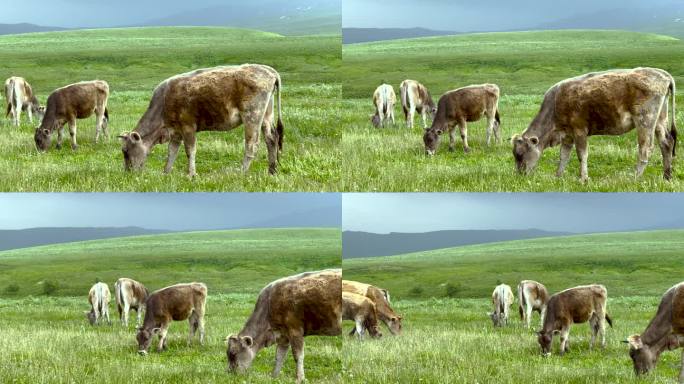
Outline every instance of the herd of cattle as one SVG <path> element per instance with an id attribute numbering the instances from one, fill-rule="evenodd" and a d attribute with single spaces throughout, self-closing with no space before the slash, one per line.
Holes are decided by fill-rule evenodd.
<path id="1" fill-rule="evenodd" d="M 227 131 L 244 124 L 245 146 L 242 168 L 246 172 L 257 153 L 260 133 L 264 136 L 268 150 L 269 172 L 275 174 L 282 150 L 284 131 L 282 120 L 281 98 L 280 91 L 282 87 L 280 76 L 276 70 L 266 65 L 246 64 L 238 66 L 224 66 L 202 69 L 174 76 L 163 81 L 155 89 L 148 107 L 134 130 L 120 135 L 125 170 L 142 169 L 153 145 L 169 142 L 165 172 L 170 172 L 182 142 L 188 159 L 188 176 L 195 176 L 196 133 L 202 131 Z M 35 114 L 41 122 L 35 131 L 34 139 L 37 150 L 46 151 L 50 148 L 53 133 L 57 132 L 57 149 L 61 148 L 64 126 L 68 124 L 72 150 L 77 150 L 76 121 L 96 114 L 96 144 L 101 134 L 108 138 L 107 128 L 109 120 L 108 101 L 110 93 L 108 82 L 100 80 L 79 82 L 56 89 L 48 96 L 46 106 L 42 107 L 30 84 L 22 77 L 10 77 L 5 83 L 6 116 L 10 116 L 14 125 L 19 125 L 21 113 L 25 110 L 31 123 Z M 274 122 L 274 100 L 277 93 L 278 119 Z"/>
<path id="2" fill-rule="evenodd" d="M 392 335 L 401 335 L 403 319 L 390 307 L 390 296 L 387 290 L 368 284 L 342 279 L 342 270 L 332 269 L 298 274 L 274 281 L 264 287 L 258 295 L 254 309 L 240 332 L 225 338 L 228 371 L 241 373 L 249 369 L 257 353 L 264 348 L 276 344 L 276 360 L 272 375 L 277 376 L 282 368 L 286 354 L 290 348 L 296 362 L 297 383 L 304 379 L 304 338 L 311 335 L 338 336 L 342 334 L 342 320 L 352 320 L 355 324 L 350 333 L 362 339 L 366 331 L 372 337 L 383 337 L 378 322 L 385 322 Z M 601 285 L 590 285 L 573 287 L 551 295 L 543 284 L 530 280 L 522 280 L 517 287 L 519 316 L 529 330 L 533 311 L 540 313 L 541 329 L 536 335 L 543 355 L 550 355 L 554 334 L 560 334 L 560 356 L 569 350 L 569 331 L 572 324 L 589 322 L 591 330 L 590 349 L 594 346 L 597 336 L 601 337 L 601 348 L 606 346 L 605 321 L 612 327 L 612 320 L 607 311 L 607 289 Z M 189 320 L 188 346 L 198 331 L 200 345 L 204 340 L 204 318 L 208 287 L 202 283 L 177 284 L 150 293 L 144 285 L 132 279 L 120 278 L 115 284 L 115 300 L 122 325 L 127 326 L 129 310 L 137 311 L 137 340 L 139 354 L 146 355 L 154 336 L 158 335 L 158 351 L 166 350 L 167 332 L 171 321 Z M 636 374 L 641 375 L 653 369 L 661 353 L 684 345 L 684 282 L 669 289 L 662 298 L 656 314 L 642 335 L 633 335 L 626 339 Z M 88 297 L 92 309 L 85 314 L 92 325 L 107 321 L 110 325 L 109 312 L 110 291 L 106 283 L 99 282 L 92 287 Z M 495 328 L 508 325 L 514 295 L 509 285 L 499 284 L 492 294 L 493 312 L 489 314 Z M 684 352 L 679 380 L 684 383 Z M 141 314 L 144 309 L 145 314 L 141 325 Z"/>
<path id="3" fill-rule="evenodd" d="M 552 86 L 545 94 L 539 111 L 525 131 L 510 138 L 517 172 L 528 174 L 535 168 L 543 151 L 554 146 L 561 145 L 557 176 L 562 176 L 574 146 L 580 162 L 580 178 L 582 182 L 588 181 L 587 158 L 587 140 L 590 135 L 622 135 L 636 128 L 638 140 L 638 158 L 635 176 L 641 176 L 647 164 L 656 139 L 663 157 L 663 174 L 666 181 L 672 178 L 672 165 L 677 139 L 675 97 L 675 80 L 667 71 L 655 68 L 634 68 L 591 73 L 564 80 Z M 469 153 L 467 123 L 480 120 L 484 115 L 487 119 L 486 141 L 489 146 L 491 135 L 500 142 L 499 87 L 494 84 L 471 85 L 446 92 L 440 97 L 436 107 L 427 88 L 415 80 L 404 80 L 400 86 L 400 100 L 407 126 L 412 128 L 415 112 L 422 116 L 424 129 L 423 138 L 426 153 L 431 156 L 435 154 L 439 144 L 439 137 L 445 132 L 449 132 L 449 150 L 453 152 L 456 138 L 455 127 L 459 128 L 464 151 Z M 376 111 L 370 120 L 375 127 L 384 127 L 387 122 L 394 122 L 394 106 L 396 102 L 396 95 L 392 86 L 388 84 L 381 84 L 373 93 L 373 104 Z M 432 124 L 428 127 L 427 116 L 432 118 Z M 668 128 L 669 108 L 672 118 Z"/>
<path id="4" fill-rule="evenodd" d="M 559 333 L 560 341 L 559 354 L 562 355 L 569 350 L 569 331 L 572 324 L 589 322 L 591 331 L 590 349 L 594 346 L 597 336 L 601 336 L 601 347 L 605 347 L 605 321 L 612 327 L 612 320 L 606 309 L 607 291 L 603 285 L 593 285 L 579 286 L 567 289 L 550 296 L 545 286 L 537 281 L 523 280 L 517 285 L 518 307 L 521 319 L 529 329 L 533 311 L 540 313 L 541 329 L 536 335 L 543 355 L 547 356 L 551 354 L 551 348 L 554 335 Z M 668 289 L 662 298 L 656 314 L 652 319 L 642 335 L 632 335 L 622 342 L 630 344 L 629 354 L 633 362 L 636 375 L 642 375 L 652 370 L 663 351 L 676 349 L 684 345 L 684 281 Z M 509 318 L 509 309 L 513 305 L 514 297 L 511 287 L 505 284 L 499 284 L 492 293 L 493 312 L 489 314 L 495 327 L 507 325 Z M 684 384 L 684 353 L 683 351 L 679 379 Z"/>

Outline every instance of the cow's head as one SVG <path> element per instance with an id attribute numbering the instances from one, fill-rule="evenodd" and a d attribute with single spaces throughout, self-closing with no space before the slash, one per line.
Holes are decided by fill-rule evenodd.
<path id="1" fill-rule="evenodd" d="M 522 174 L 528 174 L 534 169 L 541 155 L 541 150 L 538 137 L 534 136 L 527 137 L 520 135 L 514 135 L 511 140 L 513 149 L 513 155 L 515 159 L 517 171 Z"/>
<path id="2" fill-rule="evenodd" d="M 400 335 L 402 330 L 402 326 L 401 322 L 402 320 L 402 316 L 392 316 L 386 323 L 390 331 L 393 335 Z"/>
<path id="3" fill-rule="evenodd" d="M 632 360 L 635 373 L 637 376 L 645 374 L 651 371 L 655 366 L 658 360 L 660 353 L 665 350 L 673 350 L 680 347 L 678 337 L 674 335 L 670 335 L 665 338 L 660 346 L 660 350 L 655 350 L 649 346 L 644 344 L 640 336 L 641 335 L 632 335 L 622 342 L 629 344 L 630 349 L 629 354 Z"/>
<path id="4" fill-rule="evenodd" d="M 143 327 L 139 327 L 136 336 L 139 348 L 138 349 L 138 353 L 141 355 L 146 355 L 152 340 L 153 336 L 160 332 L 160 328 L 156 328 L 150 329 Z"/>
<path id="5" fill-rule="evenodd" d="M 34 137 L 36 148 L 40 151 L 47 151 L 51 143 L 51 133 L 49 129 L 45 128 L 42 125 L 37 128 L 35 132 Z"/>
<path id="6" fill-rule="evenodd" d="M 431 127 L 426 129 L 424 133 L 423 139 L 425 147 L 425 151 L 428 156 L 434 155 L 438 147 L 439 143 L 439 136 L 443 133 L 443 129 Z"/>
<path id="7" fill-rule="evenodd" d="M 542 355 L 547 356 L 551 354 L 552 343 L 553 339 L 553 332 L 547 332 L 541 331 L 537 333 L 538 338 L 538 342 L 540 346 L 542 351 Z"/>
<path id="8" fill-rule="evenodd" d="M 370 116 L 371 122 L 374 127 L 377 128 L 381 127 L 382 123 L 380 117 L 378 113 L 377 113 Z"/>
<path id="9" fill-rule="evenodd" d="M 383 336 L 379 326 L 376 323 L 375 325 L 368 327 L 368 332 L 372 338 L 380 338 Z"/>
<path id="10" fill-rule="evenodd" d="M 93 310 L 89 311 L 84 311 L 84 313 L 89 322 L 91 326 L 96 324 L 96 318 L 95 311 Z"/>
<path id="11" fill-rule="evenodd" d="M 243 373 L 250 368 L 252 362 L 256 354 L 256 350 L 254 341 L 252 337 L 247 335 L 245 336 L 240 336 L 232 335 L 226 338 L 227 355 L 228 371 L 236 373 Z"/>
<path id="12" fill-rule="evenodd" d="M 124 159 L 124 167 L 126 171 L 143 169 L 148 153 L 148 149 L 144 144 L 141 135 L 136 131 L 129 133 L 125 133 L 118 136 L 121 140 L 122 144 L 122 151 Z"/>

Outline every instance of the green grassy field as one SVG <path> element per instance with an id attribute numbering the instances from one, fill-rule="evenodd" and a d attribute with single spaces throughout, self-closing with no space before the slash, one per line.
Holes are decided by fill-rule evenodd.
<path id="1" fill-rule="evenodd" d="M 299 272 L 340 266 L 341 244 L 339 229 L 296 229 L 225 231 L 145 236 L 64 244 L 0 252 L 0 314 L 3 336 L 0 340 L 3 356 L 0 360 L 0 383 L 87 383 L 99 380 L 110 382 L 134 381 L 143 383 L 294 382 L 295 362 L 289 357 L 278 381 L 270 378 L 275 352 L 274 348 L 266 348 L 258 354 L 249 375 L 233 375 L 226 372 L 225 337 L 240 330 L 252 310 L 259 290 L 272 280 Z M 88 310 L 87 291 L 96 280 L 106 281 L 112 291 L 114 281 L 123 275 L 137 279 L 153 290 L 178 282 L 201 281 L 208 285 L 209 295 L 207 304 L 205 345 L 186 345 L 187 322 L 173 322 L 169 332 L 169 349 L 162 353 L 153 352 L 144 358 L 137 355 L 134 324 L 125 330 L 118 321 L 114 299 L 110 304 L 113 326 L 90 327 L 82 312 Z M 342 338 L 307 337 L 305 365 L 307 377 L 314 382 L 338 382 L 341 363 L 340 356 Z M 49 295 L 43 294 L 44 281 L 54 281 L 58 288 Z M 18 287 L 17 291 L 6 288 L 13 284 Z"/>
<path id="2" fill-rule="evenodd" d="M 0 51 L 4 57 L 0 64 L 0 79 L 14 75 L 25 77 L 32 85 L 42 104 L 55 88 L 74 82 L 99 78 L 110 82 L 110 141 L 95 145 L 95 118 L 78 120 L 79 151 L 73 152 L 67 144 L 60 150 L 51 149 L 47 154 L 37 154 L 33 140 L 34 127 L 25 118 L 20 128 L 13 127 L 8 119 L 0 116 L 0 128 L 3 132 L 0 142 L 4 149 L 0 157 L 0 191 L 325 191 L 338 190 L 341 175 L 339 153 L 340 130 L 335 123 L 340 107 L 341 85 L 337 74 L 341 65 L 340 36 L 331 35 L 286 37 L 271 33 L 240 29 L 195 27 L 168 27 L 89 30 L 4 36 L 0 37 Z M 193 180 L 186 178 L 187 160 L 182 150 L 171 175 L 164 175 L 162 171 L 167 151 L 166 144 L 154 147 L 143 173 L 124 174 L 121 147 L 115 135 L 133 129 L 146 109 L 155 86 L 170 76 L 199 68 L 250 62 L 270 65 L 281 73 L 283 84 L 282 98 L 285 130 L 284 152 L 278 176 L 268 176 L 265 144 L 260 145 L 258 155 L 247 175 L 239 171 L 244 147 L 244 131 L 242 127 L 229 132 L 203 132 L 198 135 L 197 164 L 199 177 Z"/>
<path id="3" fill-rule="evenodd" d="M 345 340 L 343 347 L 343 378 L 348 382 L 449 383 L 453 382 L 542 383 L 636 383 L 626 346 L 619 341 L 634 333 L 641 333 L 655 312 L 661 296 L 668 288 L 682 280 L 681 267 L 684 231 L 644 232 L 601 234 L 517 241 L 454 248 L 396 256 L 343 260 L 344 278 L 376 284 L 390 290 L 394 310 L 404 316 L 402 336 L 369 341 Z M 487 314 L 491 309 L 491 293 L 496 283 L 505 282 L 514 289 L 522 278 L 543 282 L 552 293 L 580 284 L 600 283 L 607 287 L 609 299 L 607 308 L 614 321 L 614 329 L 607 328 L 607 349 L 588 351 L 590 332 L 588 324 L 574 325 L 570 332 L 571 351 L 563 357 L 557 356 L 558 340 L 554 345 L 554 356 L 542 358 L 534 333 L 524 328 L 517 315 L 517 298 L 512 309 L 513 319 L 507 328 L 494 329 Z M 665 383 L 674 382 L 679 370 L 680 350 L 663 354 L 656 370 L 644 382 Z M 533 330 L 539 330 L 539 315 L 533 317 Z M 345 328 L 351 328 L 351 323 L 345 321 Z"/>
<path id="4" fill-rule="evenodd" d="M 537 31 L 529 32 L 476 34 L 343 45 L 343 106 L 340 120 L 344 130 L 342 142 L 343 162 L 343 191 L 670 191 L 684 191 L 684 173 L 675 159 L 675 175 L 671 183 L 663 182 L 661 154 L 656 148 L 643 178 L 635 181 L 636 137 L 634 132 L 618 137 L 592 137 L 589 142 L 589 184 L 579 183 L 579 163 L 574 152 L 564 178 L 554 177 L 559 155 L 558 147 L 545 151 L 535 173 L 528 178 L 516 175 L 509 137 L 525 129 L 538 110 L 545 91 L 560 80 L 592 71 L 643 66 L 659 67 L 669 71 L 680 83 L 684 78 L 684 43 L 676 38 L 661 35 L 616 31 Z M 408 78 L 418 80 L 429 88 L 435 101 L 446 91 L 469 84 L 496 83 L 501 87 L 500 111 L 503 143 L 487 148 L 485 144 L 485 121 L 468 124 L 468 136 L 471 152 L 464 155 L 459 136 L 454 154 L 447 151 L 448 135 L 442 136 L 437 156 L 426 158 L 422 139 L 423 127 L 417 118 L 414 130 L 406 129 L 400 103 L 395 107 L 396 125 L 381 129 L 373 129 L 368 116 L 374 112 L 371 100 L 374 89 L 382 82 L 392 84 L 398 94 L 400 81 Z M 676 116 L 680 127 L 684 122 L 681 107 Z M 680 88 L 677 97 L 680 106 L 683 101 Z"/>

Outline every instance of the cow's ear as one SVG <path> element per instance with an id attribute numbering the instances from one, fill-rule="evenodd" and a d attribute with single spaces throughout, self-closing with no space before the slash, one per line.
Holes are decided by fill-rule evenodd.
<path id="1" fill-rule="evenodd" d="M 524 141 L 523 137 L 519 134 L 514 134 L 510 139 L 511 144 L 522 144 Z"/>
<path id="2" fill-rule="evenodd" d="M 46 135 L 49 135 L 49 130 L 47 129 L 43 129 L 43 133 Z"/>
<path id="3" fill-rule="evenodd" d="M 130 133 L 130 137 L 133 142 L 139 142 L 141 139 L 141 137 L 139 133 L 134 131 Z"/>
<path id="4" fill-rule="evenodd" d="M 130 134 L 129 133 L 129 132 L 123 132 L 116 137 L 123 140 L 129 139 L 128 138 Z"/>
<path id="5" fill-rule="evenodd" d="M 443 134 L 443 130 L 440 128 L 436 129 L 435 131 L 438 135 L 442 135 Z"/>
<path id="6" fill-rule="evenodd" d="M 251 336 L 243 336 L 241 339 L 241 343 L 244 347 L 249 348 L 251 348 L 253 344 L 253 340 Z"/>
<path id="7" fill-rule="evenodd" d="M 626 342 L 629 344 L 631 349 L 637 350 L 642 348 L 643 347 L 643 343 L 641 339 L 640 335 L 632 335 L 627 338 Z"/>
<path id="8" fill-rule="evenodd" d="M 531 142 L 533 145 L 537 145 L 539 142 L 539 140 L 537 136 L 533 136 L 529 137 L 530 144 Z"/>
<path id="9" fill-rule="evenodd" d="M 158 334 L 160 332 L 161 328 L 157 327 L 155 328 L 153 328 L 152 331 L 153 334 Z"/>
<path id="10" fill-rule="evenodd" d="M 667 349 L 669 350 L 673 350 L 679 348 L 680 344 L 677 336 L 671 335 L 668 339 Z"/>

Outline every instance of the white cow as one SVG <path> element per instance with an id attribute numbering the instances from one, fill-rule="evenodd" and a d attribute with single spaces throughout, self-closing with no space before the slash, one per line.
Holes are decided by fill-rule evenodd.
<path id="1" fill-rule="evenodd" d="M 45 110 L 40 104 L 33 92 L 31 85 L 22 77 L 11 77 L 6 80 L 4 85 L 6 104 L 6 116 L 12 115 L 12 121 L 15 126 L 19 126 L 20 117 L 22 111 L 26 111 L 30 122 L 33 123 L 33 114 L 36 114 L 41 121 Z"/>
<path id="2" fill-rule="evenodd" d="M 128 326 L 129 313 L 131 309 L 135 310 L 137 314 L 137 325 L 139 326 L 141 322 L 141 315 L 145 305 L 149 292 L 143 284 L 134 280 L 127 278 L 119 278 L 115 284 L 115 297 L 120 320 L 124 326 Z"/>
<path id="3" fill-rule="evenodd" d="M 106 318 L 108 324 L 111 324 L 109 313 L 109 303 L 111 295 L 107 284 L 105 283 L 99 282 L 92 286 L 89 292 L 89 302 L 91 306 L 91 311 L 84 311 L 91 325 L 99 324 L 101 318 Z"/>
<path id="4" fill-rule="evenodd" d="M 434 118 L 437 109 L 427 88 L 422 84 L 414 80 L 404 80 L 400 85 L 401 102 L 408 129 L 413 127 L 413 122 L 415 111 L 422 115 L 423 123 L 423 127 L 428 129 L 427 120 L 427 115 L 429 114 L 431 118 Z"/>
<path id="5" fill-rule="evenodd" d="M 505 284 L 499 284 L 494 290 L 492 296 L 492 302 L 494 306 L 494 311 L 489 314 L 495 327 L 507 325 L 510 311 L 510 307 L 513 303 L 514 297 L 511 287 Z"/>
<path id="6" fill-rule="evenodd" d="M 396 95 L 393 87 L 388 84 L 383 84 L 378 86 L 373 95 L 373 103 L 376 110 L 375 114 L 371 116 L 372 123 L 376 128 L 385 126 L 385 120 L 391 120 L 393 125 L 395 123 L 394 112 L 394 106 L 396 102 Z"/>

